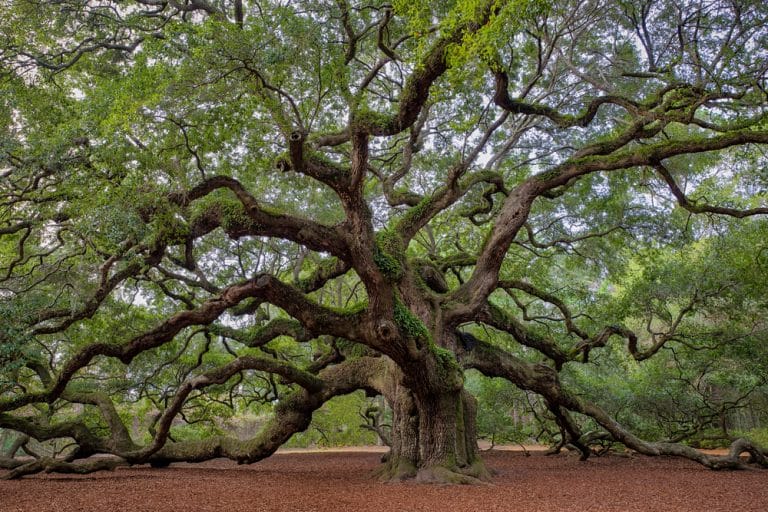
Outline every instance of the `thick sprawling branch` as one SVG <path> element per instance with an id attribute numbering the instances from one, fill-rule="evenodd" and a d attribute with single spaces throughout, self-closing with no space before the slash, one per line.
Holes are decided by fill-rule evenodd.
<path id="1" fill-rule="evenodd" d="M 352 340 L 362 340 L 369 339 L 362 324 L 365 317 L 365 311 L 348 313 L 335 311 L 317 304 L 308 298 L 296 288 L 284 283 L 273 276 L 263 274 L 254 280 L 254 285 L 258 291 L 257 296 L 270 303 L 280 307 L 293 317 L 300 321 L 309 332 L 346 338 Z"/>
<path id="2" fill-rule="evenodd" d="M 269 372 L 281 376 L 289 382 L 296 382 L 311 394 L 320 392 L 325 385 L 321 379 L 290 364 L 276 359 L 250 356 L 241 356 L 229 363 L 184 382 L 175 393 L 171 401 L 160 417 L 156 425 L 156 430 L 152 443 L 134 452 L 120 454 L 131 462 L 142 462 L 162 448 L 167 441 L 172 423 L 181 410 L 191 392 L 215 384 L 223 384 L 233 376 L 246 370 L 256 370 Z"/>
<path id="3" fill-rule="evenodd" d="M 473 276 L 453 294 L 462 305 L 455 308 L 449 315 L 460 320 L 469 319 L 482 305 L 489 294 L 495 289 L 500 268 L 507 250 L 513 239 L 524 226 L 535 199 L 556 188 L 588 174 L 603 171 L 613 171 L 641 166 L 653 166 L 665 159 L 680 155 L 714 151 L 751 143 L 768 144 L 768 131 L 745 129 L 698 139 L 664 140 L 636 148 L 629 148 L 606 155 L 595 155 L 572 158 L 548 171 L 540 173 L 528 179 L 509 194 L 480 255 Z"/>
<path id="4" fill-rule="evenodd" d="M 356 315 L 346 315 L 338 314 L 311 301 L 303 294 L 296 289 L 281 282 L 272 276 L 263 275 L 253 279 L 228 287 L 219 296 L 205 302 L 196 309 L 176 313 L 156 327 L 122 344 L 103 342 L 88 345 L 76 353 L 64 364 L 55 381 L 49 389 L 45 391 L 20 395 L 0 403 L 0 410 L 12 410 L 34 402 L 52 401 L 60 396 L 75 373 L 87 365 L 97 356 L 115 357 L 127 365 L 137 354 L 161 345 L 171 340 L 183 329 L 192 325 L 207 325 L 219 317 L 223 312 L 248 298 L 258 298 L 278 305 L 303 323 L 308 330 L 353 339 L 361 339 L 365 336 L 360 331 L 360 322 Z"/>
<path id="5" fill-rule="evenodd" d="M 160 427 L 152 443 L 137 451 L 94 441 L 89 443 L 92 448 L 85 456 L 95 452 L 110 453 L 119 457 L 118 459 L 100 459 L 98 465 L 91 462 L 72 462 L 43 458 L 24 464 L 14 464 L 15 469 L 4 478 L 16 478 L 41 471 L 86 473 L 111 468 L 128 463 L 144 462 L 147 458 L 156 466 L 176 461 L 201 461 L 224 456 L 242 462 L 255 462 L 270 455 L 293 434 L 306 429 L 315 410 L 332 397 L 361 389 L 374 389 L 383 392 L 387 365 L 392 364 L 385 359 L 363 357 L 327 368 L 315 376 L 302 371 L 285 362 L 267 358 L 241 357 L 223 366 L 199 376 L 183 384 L 161 418 Z M 248 369 L 256 369 L 276 373 L 304 387 L 284 397 L 276 408 L 275 415 L 254 438 L 243 441 L 235 438 L 219 437 L 201 441 L 166 443 L 170 422 L 176 415 L 191 391 L 228 380 L 231 376 Z M 81 442 L 91 435 L 89 430 L 81 423 L 65 423 L 54 426 L 37 426 L 30 419 L 1 414 L 0 421 L 3 427 L 27 431 L 41 439 L 70 436 Z"/>
<path id="6" fill-rule="evenodd" d="M 79 420 L 73 420 L 49 423 L 45 415 L 29 416 L 18 416 L 0 412 L 0 428 L 15 430 L 40 441 L 69 437 L 74 439 L 77 443 L 81 454 L 85 456 L 100 452 L 107 452 L 118 449 L 132 449 L 133 445 L 118 445 L 112 442 L 111 438 L 98 436 L 83 422 Z"/>
<path id="7" fill-rule="evenodd" d="M 430 90 L 435 81 L 448 70 L 448 50 L 452 45 L 459 44 L 464 37 L 479 30 L 488 21 L 495 6 L 495 2 L 486 2 L 476 19 L 451 28 L 433 44 L 408 78 L 400 95 L 397 113 L 391 116 L 377 117 L 374 121 L 358 114 L 351 129 L 377 136 L 390 136 L 404 131 L 415 123 L 429 96 Z"/>
<path id="8" fill-rule="evenodd" d="M 318 290 L 330 280 L 344 275 L 350 270 L 351 265 L 347 262 L 333 258 L 321 261 L 315 271 L 309 276 L 305 278 L 300 278 L 295 284 L 302 292 L 307 293 Z"/>
<path id="9" fill-rule="evenodd" d="M 218 189 L 225 188 L 231 190 L 243 206 L 243 211 L 249 221 L 229 219 L 229 230 L 233 236 L 272 236 L 294 241 L 320 252 L 328 252 L 346 260 L 349 256 L 348 250 L 337 228 L 325 226 L 307 219 L 296 217 L 282 213 L 275 213 L 262 207 L 253 195 L 245 189 L 239 181 L 225 176 L 217 176 L 208 179 L 186 192 L 172 194 L 169 199 L 180 206 L 187 206 L 193 201 L 203 197 Z M 207 210 L 205 215 L 199 215 L 197 231 L 204 231 L 210 229 L 210 225 L 218 225 L 225 224 L 226 212 L 214 204 Z"/>
<path id="10" fill-rule="evenodd" d="M 284 318 L 277 318 L 269 322 L 265 325 L 255 329 L 245 330 L 214 324 L 209 327 L 210 332 L 232 339 L 249 347 L 260 347 L 265 345 L 279 336 L 290 336 L 298 341 L 310 341 L 312 335 L 296 320 Z"/>
<path id="11" fill-rule="evenodd" d="M 743 129 L 702 138 L 662 140 L 639 147 L 627 148 L 605 156 L 600 155 L 572 158 L 548 171 L 541 173 L 533 178 L 541 184 L 537 185 L 543 190 L 549 190 L 563 185 L 576 178 L 599 171 L 612 171 L 642 166 L 653 166 L 665 159 L 686 154 L 692 154 L 722 150 L 731 147 L 750 144 L 768 144 L 768 131 L 753 129 Z"/>
<path id="12" fill-rule="evenodd" d="M 768 468 L 768 461 L 765 450 L 744 439 L 739 439 L 733 443 L 729 454 L 724 456 L 708 455 L 688 446 L 674 443 L 654 443 L 644 441 L 631 433 L 598 406 L 587 402 L 564 389 L 555 370 L 544 365 L 528 363 L 482 340 L 478 340 L 476 346 L 462 357 L 462 364 L 467 368 L 474 368 L 491 377 L 503 377 L 522 389 L 533 391 L 543 396 L 551 406 L 558 406 L 591 417 L 607 431 L 615 440 L 640 453 L 653 456 L 664 455 L 687 458 L 714 469 L 737 469 L 745 466 L 739 457 L 741 453 L 748 452 L 757 464 Z"/>
<path id="13" fill-rule="evenodd" d="M 275 415 L 254 438 L 243 441 L 228 437 L 211 438 L 200 442 L 196 441 L 168 443 L 150 458 L 155 463 L 181 461 L 201 461 L 221 457 L 225 457 L 246 463 L 252 463 L 269 456 L 295 433 L 305 430 L 309 425 L 313 412 L 332 397 L 349 393 L 358 389 L 383 389 L 382 381 L 387 363 L 384 358 L 361 358 L 339 364 L 322 371 L 318 376 L 325 384 L 320 391 L 312 393 L 303 389 L 283 398 L 276 408 Z"/>
<path id="14" fill-rule="evenodd" d="M 1 478 L 9 480 L 21 478 L 21 477 L 42 472 L 53 472 L 67 474 L 88 474 L 98 471 L 109 470 L 113 470 L 118 467 L 129 465 L 126 461 L 116 458 L 100 458 L 77 463 L 60 460 L 48 457 L 45 457 L 28 462 L 20 464 Z"/>

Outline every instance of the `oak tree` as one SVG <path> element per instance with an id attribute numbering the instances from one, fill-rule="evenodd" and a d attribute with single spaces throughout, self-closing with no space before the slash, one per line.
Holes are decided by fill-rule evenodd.
<path id="1" fill-rule="evenodd" d="M 13 0 L 2 11 L 0 175 L 0 426 L 39 440 L 70 439 L 72 444 L 61 458 L 1 459 L 11 478 L 43 470 L 87 472 L 120 464 L 166 464 L 226 457 L 245 463 L 261 460 L 310 424 L 313 413 L 331 398 L 360 390 L 383 397 L 392 411 L 391 450 L 380 472 L 382 478 L 467 483 L 490 479 L 477 449 L 476 400 L 463 387 L 469 368 L 539 396 L 568 444 L 590 457 L 588 422 L 604 437 L 643 454 L 684 456 L 712 468 L 737 468 L 749 460 L 766 466 L 766 451 L 745 439 L 734 440 L 729 456 L 708 455 L 678 442 L 644 441 L 581 389 L 576 375 L 582 366 L 600 372 L 600 353 L 621 346 L 629 361 L 642 362 L 675 347 L 719 348 L 747 343 L 761 355 L 765 300 L 740 277 L 762 278 L 765 247 L 716 252 L 717 236 L 749 229 L 759 245 L 768 228 L 760 216 L 768 213 L 766 189 L 768 5 L 759 0 L 652 0 L 624 1 L 456 0 L 435 2 L 230 0 Z M 173 435 L 178 423 L 210 422 L 256 403 L 267 404 L 273 412 L 256 433 L 244 439 L 212 428 L 203 437 Z M 714 271 L 698 272 L 684 263 L 703 252 L 725 258 Z M 732 336 L 722 325 L 744 326 L 733 313 L 752 311 L 749 336 Z M 664 254 L 663 264 L 638 267 Z"/>

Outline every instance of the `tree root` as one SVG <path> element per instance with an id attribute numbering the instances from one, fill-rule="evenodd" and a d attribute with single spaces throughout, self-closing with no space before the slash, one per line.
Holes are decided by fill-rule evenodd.
<path id="1" fill-rule="evenodd" d="M 435 465 L 418 468 L 413 462 L 400 457 L 397 461 L 391 460 L 373 473 L 380 481 L 386 483 L 396 483 L 410 481 L 415 483 L 432 484 L 456 484 L 477 485 L 488 484 L 492 478 L 492 474 L 486 467 L 482 460 L 478 459 L 470 465 L 462 468 Z"/>
<path id="2" fill-rule="evenodd" d="M 451 484 L 474 485 L 490 485 L 490 474 L 486 471 L 481 475 L 474 476 L 463 471 L 451 469 L 443 466 L 430 466 L 419 469 L 413 482 L 423 484 Z"/>
<path id="3" fill-rule="evenodd" d="M 412 462 L 403 458 L 396 459 L 390 459 L 381 467 L 374 471 L 374 475 L 380 482 L 400 482 L 412 479 L 416 476 L 418 470 Z"/>

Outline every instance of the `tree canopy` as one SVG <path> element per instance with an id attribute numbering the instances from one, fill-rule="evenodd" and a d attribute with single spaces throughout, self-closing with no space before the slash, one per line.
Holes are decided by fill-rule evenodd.
<path id="1" fill-rule="evenodd" d="M 589 457 L 591 439 L 607 439 L 646 455 L 679 455 L 717 469 L 767 463 L 765 449 L 734 435 L 729 456 L 708 455 L 679 441 L 713 425 L 730 435 L 722 417 L 757 395 L 766 397 L 768 214 L 768 5 L 759 0 L 649 0 L 629 1 L 453 0 L 426 2 L 235 0 L 11 0 L 0 13 L 0 117 L 0 426 L 37 440 L 68 442 L 60 457 L 0 458 L 10 478 L 43 470 L 84 472 L 126 464 L 200 461 L 222 456 L 246 463 L 261 460 L 310 424 L 312 414 L 332 398 L 360 390 L 383 397 L 392 415 L 383 478 L 470 483 L 490 478 L 477 451 L 476 399 L 464 386 L 471 368 L 539 398 L 564 444 Z M 667 435 L 651 440 L 628 406 L 666 414 Z M 227 419 L 250 412 L 265 415 L 255 431 L 240 437 L 222 427 Z"/>

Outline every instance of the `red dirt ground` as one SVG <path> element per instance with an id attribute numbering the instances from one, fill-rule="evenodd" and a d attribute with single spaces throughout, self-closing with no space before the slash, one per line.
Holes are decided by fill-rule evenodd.
<path id="1" fill-rule="evenodd" d="M 224 459 L 196 465 L 178 464 L 162 470 L 145 467 L 126 468 L 83 476 L 59 475 L 40 475 L 15 481 L 0 481 L 0 511 L 68 512 L 73 511 L 117 511 L 316 512 L 493 511 L 610 512 L 653 511 L 678 512 L 685 511 L 732 512 L 768 510 L 768 471 L 713 472 L 688 461 L 665 458 L 627 457 L 609 456 L 581 462 L 573 455 L 547 456 L 535 451 L 529 458 L 520 452 L 496 451 L 484 455 L 488 466 L 498 472 L 491 486 L 435 486 L 408 484 L 381 484 L 372 479 L 371 473 L 378 465 L 380 452 L 280 453 L 257 464 L 242 467 Z"/>

